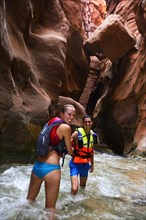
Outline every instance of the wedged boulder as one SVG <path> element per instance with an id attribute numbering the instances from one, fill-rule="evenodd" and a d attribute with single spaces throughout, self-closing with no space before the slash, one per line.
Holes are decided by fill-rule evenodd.
<path id="1" fill-rule="evenodd" d="M 87 40 L 85 44 L 85 46 L 87 50 L 90 55 L 96 55 L 102 53 L 108 57 L 111 61 L 114 61 L 124 56 L 129 50 L 133 48 L 135 44 L 135 40 L 133 36 L 131 35 L 130 31 L 124 24 L 123 20 L 121 16 L 112 14 L 107 17 L 100 26 L 97 27 L 97 28 Z"/>

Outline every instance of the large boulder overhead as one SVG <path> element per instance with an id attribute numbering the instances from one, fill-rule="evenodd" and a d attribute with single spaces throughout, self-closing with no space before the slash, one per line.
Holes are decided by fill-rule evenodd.
<path id="1" fill-rule="evenodd" d="M 114 15 L 109 15 L 103 22 L 102 24 L 97 27 L 97 28 L 86 41 L 85 46 L 88 51 L 89 54 L 94 55 L 100 54 L 102 53 L 106 56 L 112 61 L 113 61 L 117 60 L 125 55 L 128 51 L 134 47 L 135 43 L 135 39 L 131 34 L 129 29 L 124 24 L 124 22 L 121 16 L 113 14 Z"/>

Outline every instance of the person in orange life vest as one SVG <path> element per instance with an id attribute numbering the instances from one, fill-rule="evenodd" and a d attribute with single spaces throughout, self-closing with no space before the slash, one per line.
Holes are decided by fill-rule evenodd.
<path id="1" fill-rule="evenodd" d="M 93 146 L 98 143 L 98 139 L 96 133 L 94 133 L 91 129 L 93 123 L 92 118 L 92 117 L 87 115 L 83 117 L 83 127 L 79 128 L 77 128 L 71 136 L 74 150 L 73 157 L 70 161 L 69 164 L 70 169 L 71 185 L 71 193 L 72 195 L 76 195 L 78 191 L 79 186 L 85 188 L 88 176 L 88 172 L 90 169 L 90 173 L 92 173 L 94 169 L 94 157 Z M 80 182 L 79 184 L 78 176 L 80 176 Z"/>
<path id="2" fill-rule="evenodd" d="M 42 156 L 44 157 L 39 156 L 33 167 L 29 187 L 27 198 L 27 200 L 31 202 L 35 200 L 40 190 L 42 182 L 44 181 L 45 187 L 45 195 L 46 199 L 45 206 L 47 210 L 52 212 L 54 209 L 54 214 L 55 212 L 55 207 L 59 192 L 60 182 L 61 178 L 60 159 L 61 155 L 57 151 L 57 149 L 51 151 L 46 155 L 48 156 Z M 61 141 L 64 137 L 64 144 L 69 155 L 73 154 L 72 153 L 71 142 L 71 129 L 70 125 L 75 115 L 75 109 L 73 105 L 67 104 L 66 103 L 61 110 L 60 114 L 60 119 L 64 121 L 64 123 L 55 126 L 51 131 L 50 135 L 51 143 L 55 145 L 56 145 L 61 142 Z M 55 117 L 48 122 L 49 123 L 59 118 Z"/>

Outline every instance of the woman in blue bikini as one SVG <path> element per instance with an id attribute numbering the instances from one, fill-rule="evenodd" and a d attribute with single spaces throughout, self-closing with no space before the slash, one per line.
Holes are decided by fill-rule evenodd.
<path id="1" fill-rule="evenodd" d="M 51 150 L 53 151 L 49 152 L 47 156 L 43 157 L 39 157 L 35 164 L 34 164 L 31 176 L 28 193 L 27 198 L 30 202 L 35 200 L 40 190 L 42 182 L 44 181 L 45 185 L 45 192 L 46 202 L 45 207 L 49 210 L 55 210 L 55 207 L 59 192 L 60 182 L 61 178 L 60 161 L 60 156 L 56 150 Z M 67 104 L 66 104 L 61 111 L 60 115 L 60 119 L 62 119 L 65 123 L 59 124 L 61 125 L 56 125 L 51 131 L 50 136 L 52 144 L 56 145 L 57 144 L 64 138 L 66 149 L 69 155 L 73 154 L 72 153 L 71 142 L 71 129 L 70 125 L 75 115 L 75 109 L 73 105 Z"/>

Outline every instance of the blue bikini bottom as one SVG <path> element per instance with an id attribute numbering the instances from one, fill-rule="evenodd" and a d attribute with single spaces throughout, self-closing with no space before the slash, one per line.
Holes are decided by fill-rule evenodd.
<path id="1" fill-rule="evenodd" d="M 38 161 L 37 160 L 34 164 L 33 169 L 34 174 L 40 178 L 42 178 L 49 173 L 55 170 L 60 170 L 60 164 L 50 164 Z"/>

